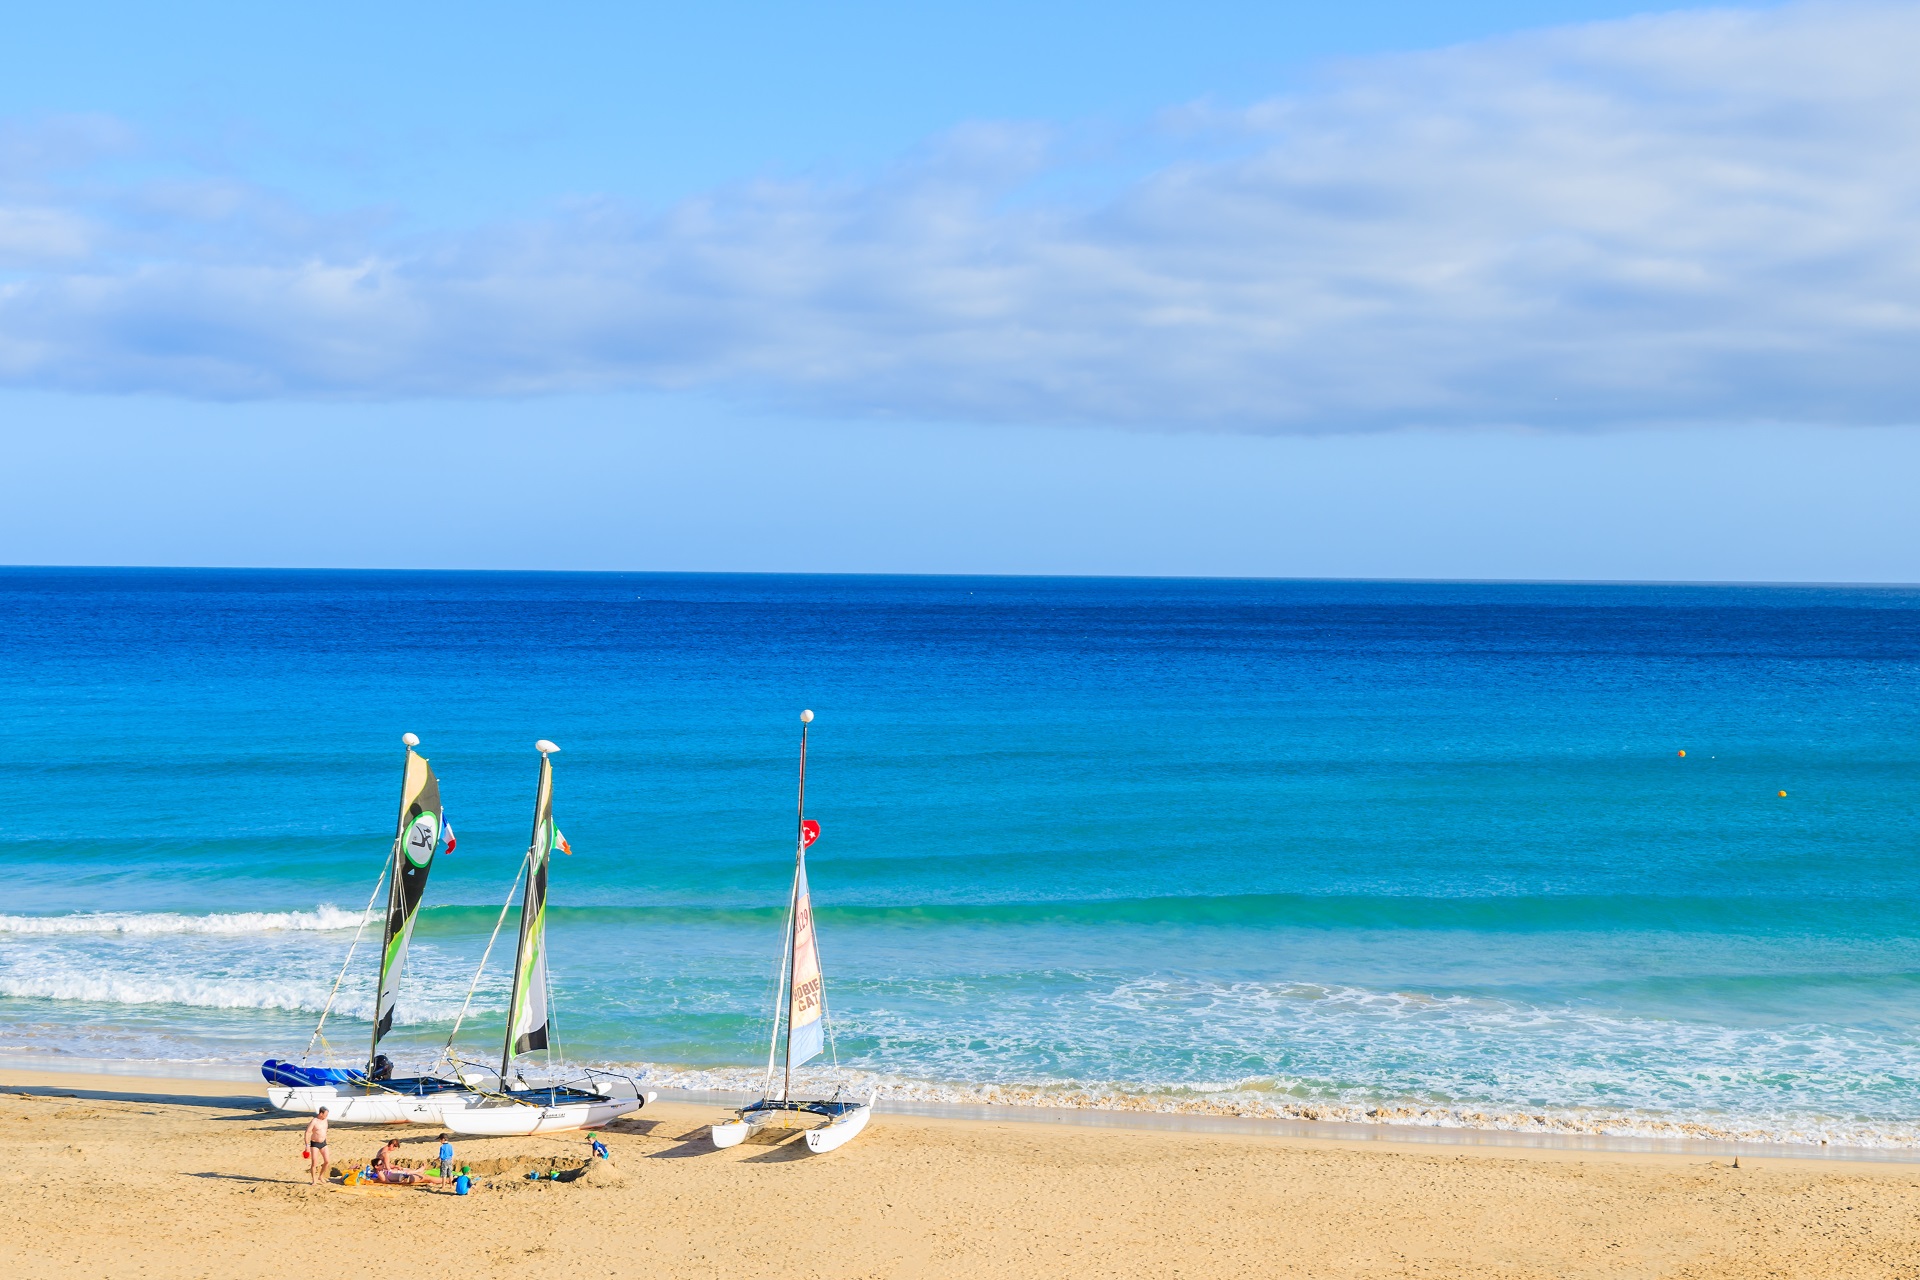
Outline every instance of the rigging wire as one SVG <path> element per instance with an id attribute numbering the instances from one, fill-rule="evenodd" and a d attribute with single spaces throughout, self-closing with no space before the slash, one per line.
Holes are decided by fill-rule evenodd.
<path id="1" fill-rule="evenodd" d="M 826 991 L 824 959 L 820 956 L 817 926 L 814 931 L 814 944 L 816 960 L 821 976 L 819 997 L 821 1005 L 821 1016 L 825 1026 L 830 1054 L 830 1060 L 835 1071 L 839 1069 L 835 1036 Z"/>
<path id="2" fill-rule="evenodd" d="M 393 858 L 390 852 L 384 862 L 374 890 L 362 914 L 361 920 L 326 1002 L 309 1043 L 300 1060 L 304 1063 L 311 1055 L 315 1044 L 321 1041 L 324 1024 L 347 972 L 358 943 L 370 919 L 373 907 L 384 884 Z M 373 1014 L 377 1021 L 379 1015 L 377 1007 Z"/>
<path id="3" fill-rule="evenodd" d="M 496 941 L 513 902 L 514 893 L 519 889 L 521 874 L 525 869 L 526 857 L 531 855 L 531 848 L 517 872 L 480 962 L 443 1051 L 450 1061 L 458 1065 L 453 1053 L 453 1045 Z M 502 1078 L 501 1087 L 505 1089 L 506 1083 Z"/>
<path id="4" fill-rule="evenodd" d="M 771 1010 L 771 1028 L 768 1032 L 770 1043 L 769 1069 L 763 1085 L 763 1097 L 770 1093 L 771 1088 L 773 1047 L 778 1034 L 781 988 L 784 976 L 784 959 L 776 959 L 772 964 L 768 982 L 769 990 L 763 1001 Z M 755 1035 L 768 1026 L 756 1017 L 752 1024 Z"/>
<path id="5" fill-rule="evenodd" d="M 779 1042 L 782 996 L 788 992 L 788 976 L 794 941 L 794 930 L 797 901 L 798 874 L 790 891 L 786 922 L 783 931 L 783 945 L 774 995 L 772 1031 L 770 1038 L 768 1066 L 762 1097 L 770 1097 L 775 1070 L 775 1057 Z M 787 1012 L 789 1042 L 792 1034 L 790 1007 Z"/>
<path id="6" fill-rule="evenodd" d="M 543 956 L 542 975 L 547 1037 L 548 1041 L 547 1060 L 548 1078 L 551 1085 L 556 1061 L 564 1067 L 566 1059 L 558 1034 L 550 966 L 544 962 L 545 940 L 543 935 L 541 942 Z M 544 935 L 544 902 L 542 909 L 543 920 L 542 927 Z"/>

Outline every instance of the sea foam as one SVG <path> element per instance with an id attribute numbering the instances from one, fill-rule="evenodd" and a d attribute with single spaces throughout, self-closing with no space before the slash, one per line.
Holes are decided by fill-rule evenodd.
<path id="1" fill-rule="evenodd" d="M 0 973 L 0 997 L 140 1006 L 168 1005 L 217 1010 L 270 1010 L 318 1014 L 327 1007 L 330 981 L 246 978 L 222 978 L 70 971 L 32 974 Z M 425 999 L 404 997 L 395 1017 L 398 1025 L 422 1026 L 450 1022 L 461 1009 L 460 995 L 456 993 Z M 371 992 L 343 987 L 333 999 L 330 1016 L 365 1021 L 372 1017 Z M 476 996 L 469 1014 L 496 1014 L 504 1002 L 492 994 L 486 999 Z"/>
<path id="2" fill-rule="evenodd" d="M 1920 1124 L 1762 1115 L 1693 1117 L 1599 1108 L 1516 1108 L 1435 1105 L 1415 1102 L 1323 1102 L 1289 1098 L 1266 1079 L 1205 1086 L 1174 1084 L 1158 1087 L 1116 1083 L 1038 1082 L 997 1084 L 929 1079 L 855 1069 L 812 1067 L 795 1071 L 795 1094 L 825 1096 L 840 1088 L 853 1097 L 874 1091 L 879 1098 L 940 1104 L 1102 1111 L 1260 1120 L 1288 1120 L 1555 1135 L 1850 1147 L 1881 1150 L 1920 1149 Z M 762 1070 L 751 1068 L 690 1069 L 651 1063 L 597 1063 L 657 1088 L 759 1094 L 766 1080 Z"/>
<path id="3" fill-rule="evenodd" d="M 111 934 L 136 935 L 187 934 L 240 934 L 294 931 L 334 931 L 355 929 L 361 925 L 363 916 L 325 903 L 311 911 L 221 913 L 194 915 L 171 912 L 93 912 L 51 916 L 0 915 L 0 934 L 54 935 L 59 934 Z"/>

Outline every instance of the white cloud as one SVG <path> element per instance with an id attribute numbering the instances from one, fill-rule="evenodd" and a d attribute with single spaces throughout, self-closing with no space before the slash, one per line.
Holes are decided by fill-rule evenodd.
<path id="1" fill-rule="evenodd" d="M 1316 90 L 1239 111 L 1184 109 L 1153 143 L 1185 155 L 1101 198 L 1049 198 L 1066 184 L 1041 132 L 1005 126 L 965 129 L 894 172 L 853 184 L 762 183 L 718 191 L 654 216 L 605 204 L 476 232 L 398 239 L 367 222 L 320 219 L 229 184 L 106 187 L 1 157 L 0 377 L 21 385 L 226 397 L 522 394 L 631 386 L 712 388 L 788 408 L 885 416 L 1326 432 L 1404 424 L 1518 423 L 1546 427 L 1689 421 L 1912 422 L 1920 419 L 1920 10 L 1903 3 L 1680 14 L 1564 29 L 1337 67 Z"/>

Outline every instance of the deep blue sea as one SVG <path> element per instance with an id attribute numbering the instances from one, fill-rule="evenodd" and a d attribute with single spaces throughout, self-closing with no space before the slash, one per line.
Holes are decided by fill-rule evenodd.
<path id="1" fill-rule="evenodd" d="M 405 731 L 433 762 L 460 845 L 436 864 L 400 1007 L 397 1057 L 424 1063 L 446 1038 L 526 844 L 539 737 L 557 740 L 555 812 L 576 853 L 553 868 L 552 959 L 558 1030 L 567 1062 L 641 1065 L 663 1083 L 732 1085 L 758 1078 L 790 867 L 799 710 L 814 709 L 808 810 L 824 829 L 809 858 L 839 1070 L 905 1094 L 1636 1132 L 1708 1132 L 1920 1144 L 1920 590 L 1893 589 L 910 577 L 0 569 L 0 1055 L 243 1065 L 304 1048 L 389 849 Z M 362 942 L 327 1028 L 345 1059 L 364 1053 L 373 947 Z M 496 955 L 460 1039 L 475 1056 L 498 1051 L 506 967 Z"/>

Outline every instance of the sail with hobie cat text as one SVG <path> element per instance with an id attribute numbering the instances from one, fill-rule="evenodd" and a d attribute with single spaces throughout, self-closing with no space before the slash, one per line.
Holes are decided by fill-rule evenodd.
<path id="1" fill-rule="evenodd" d="M 372 1049 L 376 1052 L 380 1041 L 392 1028 L 408 946 L 444 827 L 444 817 L 437 779 L 428 760 L 415 752 L 409 742 L 406 752 L 400 815 L 390 870 L 389 896 L 376 990 L 376 1009 Z"/>
<path id="2" fill-rule="evenodd" d="M 787 1060 L 789 1067 L 802 1065 L 823 1051 L 824 990 L 815 935 L 812 909 L 804 862 L 804 849 L 818 833 L 818 825 L 809 820 L 803 833 L 802 855 L 797 867 L 794 891 L 794 923 L 788 1020 L 789 1032 Z"/>

